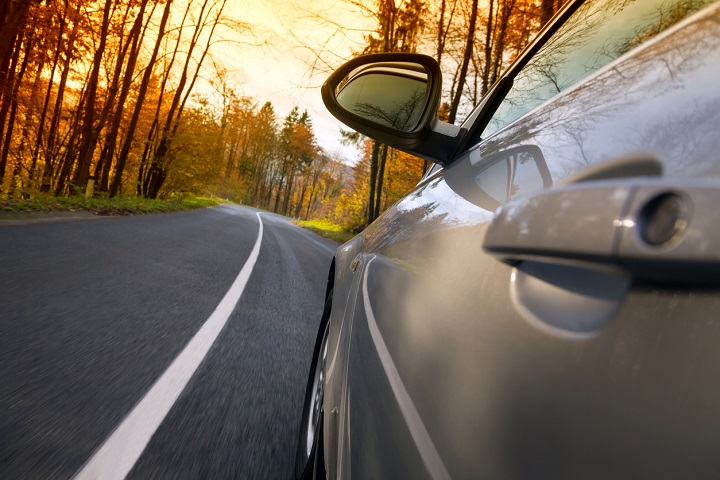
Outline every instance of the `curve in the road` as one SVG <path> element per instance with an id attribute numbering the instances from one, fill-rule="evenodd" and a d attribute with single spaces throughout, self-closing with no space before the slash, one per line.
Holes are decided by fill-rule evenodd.
<path id="1" fill-rule="evenodd" d="M 258 211 L 257 215 L 259 227 L 258 235 L 252 251 L 230 288 L 209 318 L 184 349 L 129 414 L 75 476 L 74 480 L 117 479 L 124 479 L 133 467 L 152 437 L 203 360 L 230 317 L 244 290 L 259 256 L 263 235 L 263 224 Z"/>

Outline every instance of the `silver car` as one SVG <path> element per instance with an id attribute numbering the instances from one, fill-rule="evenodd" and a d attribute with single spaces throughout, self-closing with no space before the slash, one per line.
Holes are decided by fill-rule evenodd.
<path id="1" fill-rule="evenodd" d="M 331 76 L 321 90 L 328 109 L 343 122 L 367 136 L 436 163 L 419 185 L 355 238 L 339 248 L 330 268 L 326 301 L 309 378 L 297 455 L 296 478 L 391 479 L 621 479 L 720 479 L 720 3 L 672 0 L 594 0 L 569 3 L 514 63 L 459 127 L 437 119 L 441 90 L 441 70 L 431 57 L 409 54 L 370 55 L 351 60 Z"/>

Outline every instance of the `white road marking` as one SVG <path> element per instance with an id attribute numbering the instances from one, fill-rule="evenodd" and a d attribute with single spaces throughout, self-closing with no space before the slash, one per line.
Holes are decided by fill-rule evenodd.
<path id="1" fill-rule="evenodd" d="M 369 299 L 367 283 L 368 272 L 371 263 L 377 257 L 373 257 L 366 264 L 363 282 L 363 297 L 366 316 L 371 336 L 375 345 L 383 367 L 408 428 L 423 462 L 431 477 L 436 480 L 447 480 L 451 478 L 412 400 L 403 383 L 399 373 L 391 357 L 377 325 Z"/>
<path id="2" fill-rule="evenodd" d="M 248 259 L 230 288 L 209 318 L 179 355 L 106 441 L 94 454 L 76 475 L 74 480 L 123 480 L 131 470 L 154 434 L 202 361 L 226 323 L 242 294 L 258 258 L 263 236 L 263 224 L 258 211 L 259 230 L 257 239 Z"/>

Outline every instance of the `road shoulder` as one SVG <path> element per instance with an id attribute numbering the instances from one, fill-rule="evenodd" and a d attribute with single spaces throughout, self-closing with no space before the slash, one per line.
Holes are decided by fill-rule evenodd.
<path id="1" fill-rule="evenodd" d="M 87 210 L 61 211 L 26 211 L 16 212 L 0 210 L 0 226 L 7 225 L 19 225 L 39 223 L 80 220 L 87 220 L 96 219 L 101 217 Z"/>

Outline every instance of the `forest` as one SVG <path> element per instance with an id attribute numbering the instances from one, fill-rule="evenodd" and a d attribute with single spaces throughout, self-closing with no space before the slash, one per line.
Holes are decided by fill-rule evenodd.
<path id="1" fill-rule="evenodd" d="M 174 198 L 189 194 L 217 196 L 297 218 L 325 218 L 351 231 L 359 231 L 416 184 L 429 166 L 426 162 L 351 132 L 341 132 L 344 144 L 354 146 L 360 154 L 352 166 L 319 146 L 309 113 L 297 107 L 279 118 L 271 102 L 247 95 L 229 81 L 228 68 L 215 54 L 227 31 L 252 37 L 253 25 L 244 21 L 233 0 L 3 0 L 0 4 L 0 198 L 52 195 L 139 196 L 150 198 Z M 318 25 L 335 29 L 331 36 L 347 42 L 353 55 L 383 52 L 417 52 L 432 55 L 441 63 L 446 79 L 440 118 L 458 124 L 480 100 L 502 72 L 562 5 L 560 0 L 341 0 L 373 26 L 363 32 L 309 9 Z M 327 73 L 347 60 L 328 47 L 332 42 L 300 45 L 313 51 L 307 69 Z M 202 79 L 210 79 L 211 92 L 197 88 Z M 238 54 L 252 45 L 237 45 Z"/>

